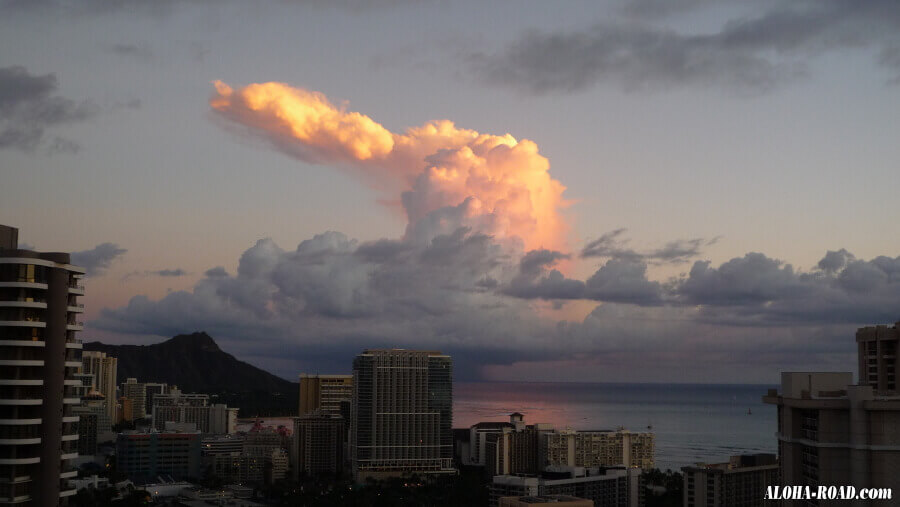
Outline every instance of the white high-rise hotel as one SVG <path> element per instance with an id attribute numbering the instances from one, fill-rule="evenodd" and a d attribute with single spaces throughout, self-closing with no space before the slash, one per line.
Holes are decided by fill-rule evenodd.
<path id="1" fill-rule="evenodd" d="M 452 429 L 452 362 L 450 356 L 438 352 L 395 349 L 382 350 L 366 350 L 355 358 L 353 366 L 353 398 L 351 414 L 351 449 L 354 478 L 359 481 L 412 474 L 436 474 L 454 472 L 452 465 L 453 444 Z"/>
<path id="2" fill-rule="evenodd" d="M 80 401 L 78 393 L 81 382 L 75 377 L 81 366 L 81 345 L 75 334 L 83 328 L 77 317 L 83 310 L 76 298 L 85 293 L 80 281 L 85 271 L 70 264 L 68 253 L 42 253 L 18 249 L 18 229 L 0 225 L 0 505 L 52 507 L 67 504 L 67 497 L 77 493 L 67 480 L 78 476 L 70 461 L 77 457 L 77 416 L 71 411 Z"/>

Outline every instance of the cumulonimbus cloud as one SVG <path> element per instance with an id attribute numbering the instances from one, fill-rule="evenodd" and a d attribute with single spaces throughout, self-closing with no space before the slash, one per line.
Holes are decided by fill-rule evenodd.
<path id="1" fill-rule="evenodd" d="M 537 145 L 530 140 L 518 140 L 509 134 L 493 135 L 462 128 L 447 120 L 433 121 L 400 133 L 393 133 L 366 115 L 334 106 L 323 94 L 274 82 L 254 84 L 236 89 L 217 81 L 210 105 L 215 112 L 267 139 L 281 150 L 306 161 L 347 166 L 381 189 L 401 188 L 401 196 L 391 196 L 401 202 L 408 218 L 407 237 L 425 244 L 437 235 L 452 233 L 461 226 L 499 238 L 519 238 L 527 249 L 544 247 L 558 249 L 563 247 L 568 227 L 560 212 L 565 203 L 562 196 L 565 187 L 549 174 L 549 161 L 539 153 Z"/>

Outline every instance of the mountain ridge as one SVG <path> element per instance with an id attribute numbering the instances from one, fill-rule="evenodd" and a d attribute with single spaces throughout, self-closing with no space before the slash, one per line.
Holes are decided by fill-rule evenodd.
<path id="1" fill-rule="evenodd" d="M 284 415 L 292 413 L 296 408 L 298 385 L 240 360 L 221 349 L 212 337 L 203 331 L 188 334 L 181 334 L 159 343 L 147 345 L 112 345 L 96 341 L 84 343 L 83 350 L 104 352 L 118 359 L 117 378 L 119 384 L 129 378 L 137 378 L 139 382 L 162 382 L 177 386 L 184 392 L 195 392 L 216 395 L 218 402 L 226 402 L 241 409 L 242 415 Z"/>

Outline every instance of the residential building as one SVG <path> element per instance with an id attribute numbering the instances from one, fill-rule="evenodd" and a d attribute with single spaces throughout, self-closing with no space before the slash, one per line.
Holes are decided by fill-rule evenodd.
<path id="1" fill-rule="evenodd" d="M 591 500 L 564 495 L 543 495 L 541 496 L 501 497 L 499 500 L 499 507 L 529 507 L 533 505 L 547 504 L 550 503 L 555 507 L 593 507 L 594 503 Z"/>
<path id="2" fill-rule="evenodd" d="M 116 424 L 120 424 L 126 422 L 132 422 L 135 420 L 133 408 L 134 404 L 132 400 L 123 396 L 119 398 L 116 407 Z"/>
<path id="3" fill-rule="evenodd" d="M 310 476 L 323 476 L 340 477 L 343 471 L 344 458 L 345 422 L 342 417 L 318 412 L 314 412 L 295 419 L 293 435 L 296 458 L 294 460 L 294 479 Z"/>
<path id="4" fill-rule="evenodd" d="M 542 442 L 543 465 L 583 466 L 589 467 L 623 465 L 645 469 L 654 468 L 654 434 L 647 432 L 635 433 L 622 429 L 617 430 L 587 431 L 566 430 L 547 433 Z"/>
<path id="5" fill-rule="evenodd" d="M 0 225 L 0 504 L 45 507 L 64 505 L 77 490 L 68 482 L 78 474 L 72 467 L 72 460 L 78 456 L 77 416 L 71 411 L 80 401 L 78 394 L 80 379 L 75 377 L 81 366 L 81 344 L 75 336 L 83 328 L 77 317 L 84 311 L 77 298 L 85 294 L 82 280 L 85 270 L 71 265 L 69 253 L 42 253 L 18 248 L 18 229 Z"/>
<path id="6" fill-rule="evenodd" d="M 126 398 L 132 401 L 132 420 L 137 420 L 147 418 L 147 413 L 145 409 L 146 405 L 146 384 L 138 382 L 136 378 L 129 378 L 122 385 L 122 395 Z"/>
<path id="7" fill-rule="evenodd" d="M 272 450 L 288 450 L 291 446 L 291 438 L 286 431 L 280 431 L 269 428 L 254 430 L 249 431 L 244 437 L 242 452 L 253 456 L 262 457 L 271 456 Z"/>
<path id="8" fill-rule="evenodd" d="M 351 452 L 354 478 L 359 482 L 371 477 L 377 479 L 414 473 L 421 474 L 452 473 L 453 438 L 452 433 L 452 359 L 441 352 L 397 349 L 382 350 L 366 350 L 355 358 L 353 365 L 353 401 L 351 413 Z"/>
<path id="9" fill-rule="evenodd" d="M 752 507 L 776 505 L 776 501 L 767 501 L 765 498 L 767 487 L 781 484 L 778 477 L 778 463 L 774 454 L 755 454 L 732 456 L 729 462 L 710 464 L 699 464 L 682 468 L 684 486 L 683 493 L 683 507 Z"/>
<path id="10" fill-rule="evenodd" d="M 890 328 L 884 325 L 863 327 L 857 330 L 856 337 L 858 352 L 859 384 L 872 386 L 875 391 L 897 391 L 897 372 L 900 367 L 900 360 L 897 353 L 900 340 L 900 321 Z"/>
<path id="11" fill-rule="evenodd" d="M 92 456 L 97 453 L 99 432 L 98 431 L 98 416 L 96 413 L 73 410 L 73 413 L 78 415 L 79 419 L 77 423 L 78 439 L 78 444 L 77 449 L 80 456 Z"/>
<path id="12" fill-rule="evenodd" d="M 552 467 L 538 475 L 511 475 L 495 476 L 492 481 L 490 506 L 495 507 L 500 505 L 500 499 L 504 497 L 536 497 L 552 495 L 564 495 L 591 500 L 596 507 L 638 507 L 643 505 L 643 488 L 641 482 L 641 470 L 636 468 L 617 467 L 609 468 Z"/>
<path id="13" fill-rule="evenodd" d="M 900 396 L 894 391 L 878 391 L 871 385 L 851 385 L 853 377 L 851 372 L 783 372 L 781 378 L 781 393 L 771 389 L 762 401 L 778 406 L 778 435 L 780 484 L 811 487 L 851 485 L 857 488 L 889 488 L 900 492 Z M 805 505 L 805 501 L 787 500 L 782 505 Z"/>
<path id="14" fill-rule="evenodd" d="M 340 405 L 343 400 L 352 400 L 353 375 L 333 375 L 301 374 L 299 378 L 299 410 L 298 415 L 302 416 L 318 411 L 324 414 L 341 415 Z"/>
<path id="15" fill-rule="evenodd" d="M 224 434 L 226 435 L 208 435 L 201 438 L 201 475 L 206 476 L 214 473 L 214 465 L 215 457 L 222 455 L 240 454 L 243 449 L 243 437 L 239 435 Z"/>
<path id="16" fill-rule="evenodd" d="M 81 405 L 73 406 L 72 413 L 79 417 L 76 427 L 78 432 L 78 450 L 80 455 L 91 456 L 97 454 L 97 444 L 102 441 L 108 441 L 114 439 L 111 429 L 111 422 L 106 411 L 106 403 L 101 393 L 95 391 L 81 398 Z"/>
<path id="17" fill-rule="evenodd" d="M 488 422 L 480 422 L 470 427 L 466 432 L 465 440 L 469 446 L 460 452 L 460 460 L 462 464 L 472 466 L 486 466 L 486 459 L 485 446 L 489 435 L 502 433 L 504 428 L 511 428 L 515 427 L 509 422 L 501 421 L 492 421 Z"/>
<path id="18" fill-rule="evenodd" d="M 269 484 L 285 479 L 289 470 L 290 464 L 289 454 L 283 449 L 273 449 L 270 454 L 267 464 L 265 476 L 265 481 Z"/>
<path id="19" fill-rule="evenodd" d="M 264 481 L 266 458 L 262 456 L 253 456 L 239 452 L 232 452 L 225 454 L 217 454 L 212 457 L 212 471 L 213 475 L 222 481 L 240 484 L 258 484 Z"/>
<path id="20" fill-rule="evenodd" d="M 165 475 L 178 479 L 200 477 L 201 436 L 199 432 L 183 432 L 163 433 L 155 431 L 143 432 L 130 431 L 119 434 L 116 443 L 116 456 L 117 470 L 132 479 L 150 479 Z"/>
<path id="21" fill-rule="evenodd" d="M 504 427 L 498 432 L 487 433 L 483 453 L 485 461 L 485 474 L 489 477 L 500 475 L 535 474 L 542 469 L 539 457 L 540 443 L 547 433 L 553 430 L 552 426 L 545 424 L 526 425 L 522 414 L 513 412 L 510 416 L 510 423 L 508 427 Z"/>
<path id="22" fill-rule="evenodd" d="M 91 390 L 102 394 L 107 403 L 106 410 L 109 418 L 112 422 L 116 420 L 117 378 L 117 358 L 110 356 L 103 352 L 95 351 L 84 351 L 82 357 L 82 363 L 81 374 L 90 376 Z"/>
<path id="23" fill-rule="evenodd" d="M 205 434 L 227 434 L 236 432 L 237 408 L 230 408 L 223 404 L 209 404 L 209 396 L 205 394 L 189 394 L 181 393 L 178 389 L 172 388 L 168 394 L 155 394 L 152 412 L 152 427 L 158 430 L 164 429 L 167 422 L 182 423 L 194 423 L 199 431 Z"/>
<path id="24" fill-rule="evenodd" d="M 169 386 L 165 383 L 145 383 L 145 412 L 146 416 L 152 416 L 153 400 L 156 395 L 165 394 L 169 394 Z"/>

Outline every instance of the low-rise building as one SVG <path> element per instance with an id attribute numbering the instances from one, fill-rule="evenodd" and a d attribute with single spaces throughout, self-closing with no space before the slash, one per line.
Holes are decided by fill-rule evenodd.
<path id="1" fill-rule="evenodd" d="M 150 479 L 164 475 L 178 479 L 199 477 L 200 467 L 200 432 L 162 433 L 155 431 L 143 432 L 131 431 L 119 434 L 116 443 L 116 458 L 117 470 L 133 480 Z"/>
<path id="2" fill-rule="evenodd" d="M 543 466 L 554 465 L 592 467 L 622 465 L 647 469 L 654 468 L 654 434 L 647 432 L 636 433 L 623 429 L 618 430 L 584 431 L 565 430 L 547 433 L 542 441 Z"/>
<path id="3" fill-rule="evenodd" d="M 594 507 L 593 501 L 587 499 L 579 498 L 567 495 L 544 495 L 540 496 L 503 497 L 499 499 L 499 507 L 529 507 L 533 505 L 549 504 L 553 504 L 553 507 Z"/>
<path id="4" fill-rule="evenodd" d="M 620 467 L 609 468 L 551 467 L 539 475 L 506 475 L 493 477 L 491 488 L 491 507 L 498 507 L 500 498 L 525 496 L 536 497 L 550 495 L 566 495 L 591 500 L 596 507 L 638 507 L 643 504 L 643 489 L 641 483 L 641 469 Z"/>

